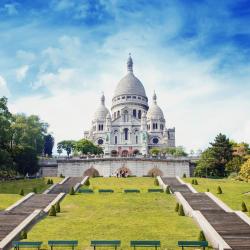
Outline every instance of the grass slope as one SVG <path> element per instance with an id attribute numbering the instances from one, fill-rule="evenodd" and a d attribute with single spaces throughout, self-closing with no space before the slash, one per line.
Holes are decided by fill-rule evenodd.
<path id="1" fill-rule="evenodd" d="M 5 209 L 14 203 L 18 200 L 22 198 L 23 197 L 17 194 L 0 194 L 0 210 L 4 210 Z"/>
<path id="2" fill-rule="evenodd" d="M 120 239 L 122 242 L 122 249 L 130 249 L 129 244 L 130 240 L 161 240 L 162 245 L 162 249 L 179 249 L 176 245 L 178 240 L 197 240 L 199 230 L 196 226 L 191 218 L 178 216 L 174 211 L 176 202 L 174 197 L 163 193 L 146 193 L 147 188 L 154 187 L 153 178 L 129 178 L 125 179 L 109 178 L 95 178 L 90 180 L 91 184 L 90 188 L 94 188 L 96 190 L 100 188 L 108 188 L 115 189 L 115 193 L 111 194 L 100 194 L 96 192 L 93 194 L 78 194 L 73 196 L 67 195 L 61 204 L 62 213 L 55 217 L 47 217 L 36 225 L 28 234 L 28 240 L 41 240 L 46 243 L 50 239 L 77 239 L 80 245 L 77 249 L 90 249 L 90 240 L 99 239 Z M 134 188 L 141 189 L 143 192 L 139 194 L 125 194 L 121 191 L 126 188 Z M 49 248 L 45 244 L 44 248 Z"/>
<path id="3" fill-rule="evenodd" d="M 210 191 L 211 192 L 219 198 L 234 210 L 241 210 L 241 205 L 242 201 L 245 201 L 246 205 L 250 210 L 250 184 L 245 182 L 237 181 L 230 179 L 214 179 L 198 178 L 194 178 L 197 179 L 199 185 L 193 185 L 193 186 L 197 191 L 202 192 L 206 192 L 208 187 Z M 221 186 L 223 193 L 224 194 L 217 194 L 217 186 Z M 191 183 L 191 182 L 193 178 L 184 178 L 182 179 L 186 182 Z"/>
<path id="4" fill-rule="evenodd" d="M 20 180 L 8 181 L 0 182 L 0 194 L 19 194 L 20 190 L 23 189 L 25 194 L 32 192 L 32 191 L 35 186 L 37 188 L 37 192 L 41 193 L 49 187 L 49 185 L 47 185 L 47 179 L 49 178 L 40 178 L 38 179 L 32 179 Z M 60 182 L 63 179 L 56 177 L 50 177 L 50 179 L 53 179 L 54 183 Z"/>

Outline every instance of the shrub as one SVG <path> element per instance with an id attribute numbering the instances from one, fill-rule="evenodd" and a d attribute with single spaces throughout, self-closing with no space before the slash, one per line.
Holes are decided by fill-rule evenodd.
<path id="1" fill-rule="evenodd" d="M 165 194 L 171 194 L 170 187 L 168 185 L 165 192 L 167 193 Z"/>
<path id="2" fill-rule="evenodd" d="M 90 183 L 89 178 L 85 181 L 84 185 L 89 186 L 90 186 Z"/>
<path id="3" fill-rule="evenodd" d="M 179 210 L 179 203 L 176 203 L 175 210 L 175 212 L 178 212 Z"/>
<path id="4" fill-rule="evenodd" d="M 209 188 L 207 188 L 207 192 L 210 192 Z"/>
<path id="5" fill-rule="evenodd" d="M 198 241 L 206 241 L 206 238 L 203 231 L 200 231 L 198 239 Z"/>
<path id="6" fill-rule="evenodd" d="M 217 188 L 217 194 L 222 194 L 223 193 L 221 187 L 219 185 Z"/>
<path id="7" fill-rule="evenodd" d="M 183 178 L 186 178 L 186 173 L 184 173 L 183 176 Z"/>
<path id="8" fill-rule="evenodd" d="M 47 185 L 50 185 L 51 183 L 49 178 L 47 181 Z"/>
<path id="9" fill-rule="evenodd" d="M 53 179 L 50 179 L 50 184 L 54 184 Z"/>
<path id="10" fill-rule="evenodd" d="M 32 192 L 37 193 L 37 188 L 35 186 L 32 191 Z"/>
<path id="11" fill-rule="evenodd" d="M 24 196 L 24 190 L 22 188 L 19 193 L 19 195 Z"/>
<path id="12" fill-rule="evenodd" d="M 195 184 L 195 180 L 193 178 L 191 183 L 194 185 Z"/>
<path id="13" fill-rule="evenodd" d="M 248 210 L 246 205 L 244 201 L 243 201 L 241 205 L 242 206 L 242 210 L 240 211 L 244 212 L 247 212 Z"/>
<path id="14" fill-rule="evenodd" d="M 178 215 L 181 216 L 185 216 L 184 210 L 182 205 L 179 205 Z"/>
<path id="15" fill-rule="evenodd" d="M 49 216 L 56 216 L 56 210 L 54 205 L 52 205 L 49 212 Z"/>
<path id="16" fill-rule="evenodd" d="M 27 232 L 25 231 L 21 231 L 20 235 L 20 239 L 23 240 L 23 239 L 27 239 Z"/>
<path id="17" fill-rule="evenodd" d="M 197 179 L 194 179 L 192 184 L 194 185 L 198 185 L 198 183 Z"/>
<path id="18" fill-rule="evenodd" d="M 154 183 L 156 186 L 159 186 L 159 182 L 157 178 L 155 178 Z"/>
<path id="19" fill-rule="evenodd" d="M 64 178 L 64 177 L 61 172 L 60 177 L 60 178 Z"/>
<path id="20" fill-rule="evenodd" d="M 61 209 L 60 208 L 60 203 L 58 201 L 55 206 L 56 213 L 60 213 Z"/>
<path id="21" fill-rule="evenodd" d="M 75 193 L 75 191 L 73 187 L 71 187 L 69 194 L 72 195 L 76 194 Z"/>

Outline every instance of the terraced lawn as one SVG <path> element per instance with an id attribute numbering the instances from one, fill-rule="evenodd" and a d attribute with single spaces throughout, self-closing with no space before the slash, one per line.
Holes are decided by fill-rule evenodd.
<path id="1" fill-rule="evenodd" d="M 22 198 L 23 197 L 17 194 L 0 194 L 0 211 L 5 209 L 16 202 L 18 200 Z"/>
<path id="2" fill-rule="evenodd" d="M 198 178 L 194 178 L 198 180 L 198 185 L 193 185 L 193 186 L 197 191 L 202 192 L 206 192 L 208 187 L 210 191 L 211 192 L 219 198 L 234 210 L 241 210 L 241 205 L 242 201 L 244 201 L 249 209 L 250 209 L 250 183 L 243 182 L 241 181 L 237 181 L 230 179 L 214 179 Z M 217 194 L 217 186 L 221 186 L 223 193 L 224 194 Z M 183 181 L 191 183 L 193 178 L 183 178 Z"/>
<path id="3" fill-rule="evenodd" d="M 90 249 L 90 240 L 99 239 L 119 239 L 123 242 L 121 249 L 125 250 L 130 249 L 129 244 L 130 240 L 160 240 L 162 244 L 162 249 L 171 250 L 179 249 L 176 245 L 178 240 L 196 240 L 200 231 L 191 218 L 178 216 L 174 211 L 176 202 L 174 196 L 168 195 L 164 193 L 147 193 L 146 189 L 155 187 L 153 178 L 128 178 L 124 179 L 120 178 L 95 178 L 90 180 L 91 186 L 95 190 L 95 194 L 79 194 L 71 196 L 68 194 L 61 204 L 62 212 L 55 217 L 47 217 L 36 225 L 28 234 L 28 240 L 41 240 L 46 243 L 50 239 L 77 239 L 80 245 L 77 249 Z M 143 190 L 138 194 L 126 194 L 121 191 L 127 188 L 135 188 Z M 115 193 L 109 194 L 99 194 L 96 190 L 100 188 L 110 188 L 115 190 Z M 46 244 L 42 247 L 48 249 Z"/>
<path id="4" fill-rule="evenodd" d="M 39 192 L 40 193 L 47 189 L 50 185 L 47 185 L 47 178 L 48 180 L 47 176 L 46 178 L 32 179 L 19 180 L 9 181 L 0 182 L 0 194 L 19 194 L 20 190 L 23 189 L 25 194 L 32 192 L 33 188 L 36 187 L 38 193 Z M 55 177 L 48 177 L 51 179 L 53 179 L 54 183 L 57 183 L 61 181 L 62 179 L 63 178 Z"/>

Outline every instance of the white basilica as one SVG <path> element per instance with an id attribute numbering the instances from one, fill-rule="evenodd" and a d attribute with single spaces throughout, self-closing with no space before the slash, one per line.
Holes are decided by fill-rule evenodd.
<path id="1" fill-rule="evenodd" d="M 105 156 L 130 156 L 138 154 L 147 155 L 150 148 L 159 147 L 163 148 L 170 147 L 175 147 L 175 128 L 167 128 L 163 112 L 157 104 L 157 98 L 155 92 L 153 95 L 153 103 L 149 108 L 148 103 L 148 99 L 146 95 L 144 87 L 140 80 L 134 75 L 133 68 L 133 62 L 130 55 L 127 62 L 127 73 L 119 82 L 116 87 L 112 101 L 111 114 L 105 105 L 105 98 L 103 94 L 100 103 L 95 113 L 91 129 L 84 132 L 84 138 L 91 140 L 96 144 L 103 147 Z"/>

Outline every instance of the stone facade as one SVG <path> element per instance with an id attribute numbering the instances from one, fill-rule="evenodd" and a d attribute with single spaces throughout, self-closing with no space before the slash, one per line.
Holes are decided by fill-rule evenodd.
<path id="1" fill-rule="evenodd" d="M 154 170 L 156 170 L 159 175 L 167 177 L 173 177 L 178 176 L 182 177 L 184 173 L 189 177 L 189 159 L 184 158 L 182 159 L 160 160 L 141 159 L 131 158 L 106 158 L 102 159 L 76 160 L 72 160 L 58 161 L 58 168 L 57 175 L 60 176 L 60 175 L 74 177 L 84 176 L 86 171 L 92 168 L 98 171 L 99 175 L 104 177 L 115 176 L 122 169 L 126 169 L 130 175 L 137 176 L 146 176 Z"/>
<path id="2" fill-rule="evenodd" d="M 133 73 L 133 62 L 130 56 L 127 62 L 127 68 L 128 72 L 126 76 L 121 79 L 116 88 L 112 102 L 111 112 L 106 108 L 104 95 L 102 95 L 100 104 L 95 113 L 91 128 L 90 130 L 84 132 L 84 138 L 88 139 L 92 141 L 103 148 L 105 156 L 129 156 L 138 154 L 147 155 L 150 148 L 155 147 L 175 147 L 175 128 L 167 128 L 163 112 L 157 104 L 157 98 L 154 92 L 152 105 L 149 107 L 147 98 L 143 84 L 140 81 Z"/>

